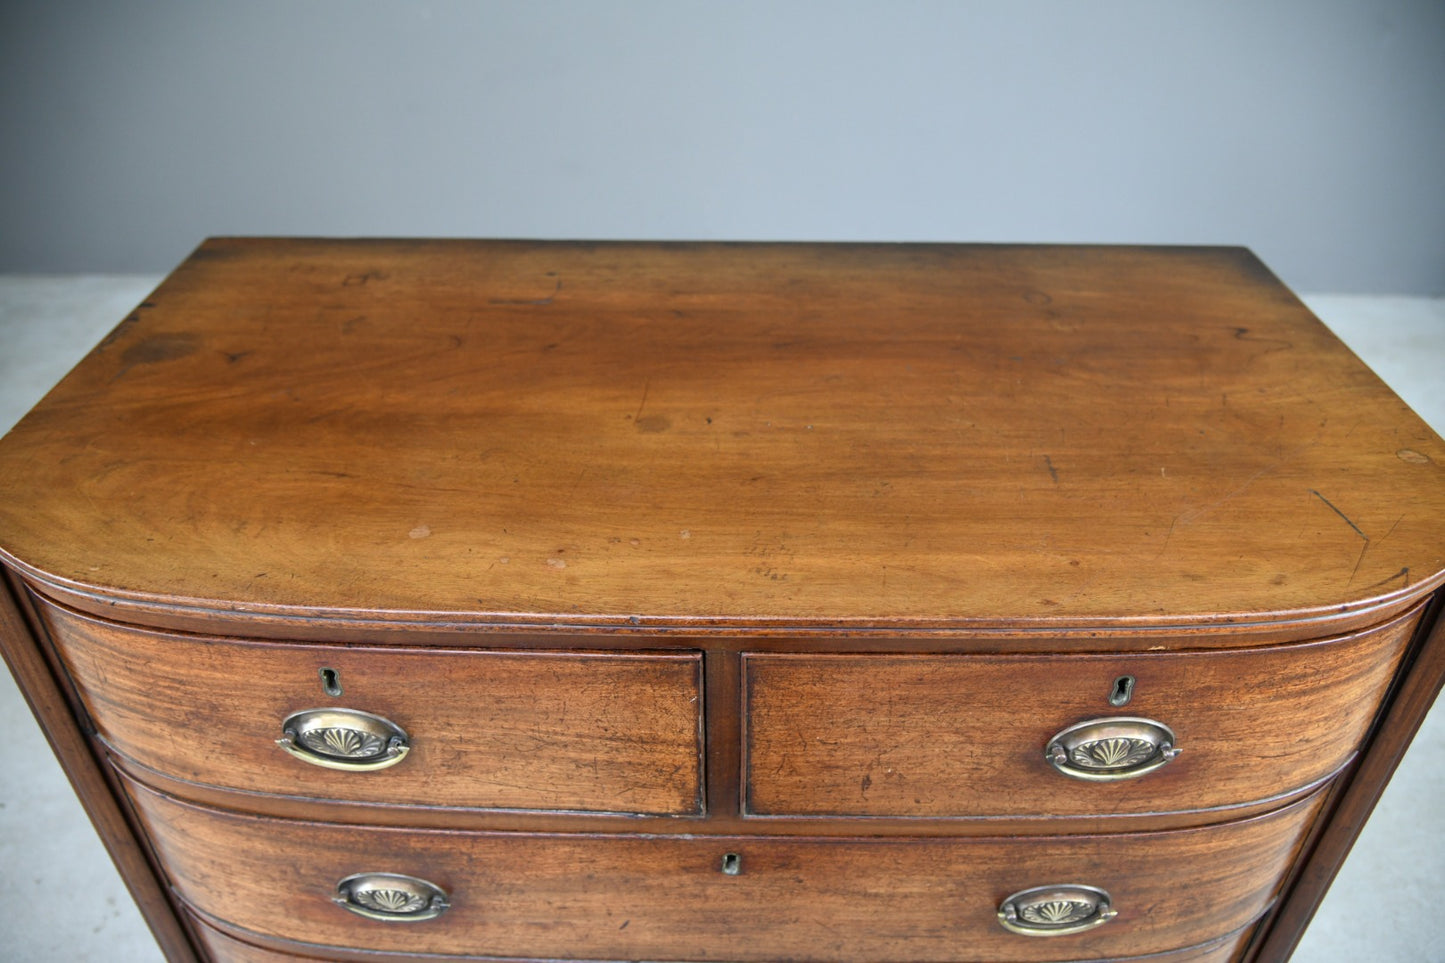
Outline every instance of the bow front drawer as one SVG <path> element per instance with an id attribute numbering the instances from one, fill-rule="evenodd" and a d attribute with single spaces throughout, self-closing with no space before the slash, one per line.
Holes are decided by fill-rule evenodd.
<path id="1" fill-rule="evenodd" d="M 116 625 L 48 605 L 44 614 L 58 649 L 104 742 L 129 761 L 175 778 L 236 791 L 397 805 L 669 815 L 701 812 L 701 654 L 694 652 L 513 651 L 288 644 L 172 634 Z"/>
<path id="2" fill-rule="evenodd" d="M 1260 817 L 1195 829 L 1126 834 L 963 838 L 850 838 L 668 835 L 656 836 L 397 829 L 276 819 L 201 807 L 132 784 L 131 796 L 169 868 L 177 892 L 198 914 L 259 940 L 280 940 L 388 954 L 412 952 L 509 959 L 739 961 L 990 961 L 1106 960 L 1173 952 L 1228 938 L 1253 923 L 1269 905 L 1280 877 L 1319 808 L 1323 792 Z M 1000 919 L 1011 902 L 1035 934 L 1011 931 Z M 1087 891 L 1108 898 L 1104 914 L 1075 894 Z M 426 887 L 441 900 L 430 908 L 414 895 Z M 358 873 L 368 881 L 362 895 L 355 889 Z"/>
<path id="3" fill-rule="evenodd" d="M 1221 809 L 1256 804 L 1305 789 L 1334 773 L 1349 759 L 1373 720 L 1418 618 L 1418 610 L 1371 631 L 1313 643 L 1262 648 L 1125 655 L 937 655 L 749 654 L 744 657 L 746 696 L 746 808 L 749 815 L 915 817 L 1124 815 Z"/>

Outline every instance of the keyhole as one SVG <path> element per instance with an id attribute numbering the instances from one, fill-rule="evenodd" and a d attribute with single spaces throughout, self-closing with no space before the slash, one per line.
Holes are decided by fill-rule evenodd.
<path id="1" fill-rule="evenodd" d="M 322 681 L 323 691 L 329 696 L 340 696 L 342 693 L 342 688 L 339 682 L 339 676 L 335 669 L 328 667 L 324 667 L 319 670 L 319 674 Z"/>
<path id="2" fill-rule="evenodd" d="M 1136 679 L 1130 675 L 1120 676 L 1115 681 L 1109 699 L 1110 704 L 1116 707 L 1122 707 L 1131 701 Z"/>
<path id="3" fill-rule="evenodd" d="M 722 862 L 722 872 L 726 875 L 736 876 L 740 874 L 740 855 L 735 853 L 728 853 L 724 855 Z"/>

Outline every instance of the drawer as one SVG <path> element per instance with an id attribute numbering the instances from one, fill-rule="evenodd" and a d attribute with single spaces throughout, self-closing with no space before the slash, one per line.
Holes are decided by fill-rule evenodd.
<path id="1" fill-rule="evenodd" d="M 1318 794 L 1260 817 L 1203 828 L 1122 835 L 985 838 L 858 838 L 624 836 L 404 830 L 283 820 L 198 807 L 132 784 L 132 798 L 178 893 L 195 911 L 261 937 L 377 951 L 556 959 L 739 961 L 987 961 L 1096 960 L 1178 950 L 1232 934 L 1251 924 L 1266 909 L 1319 804 Z M 1094 929 L 1042 939 L 1006 931 L 998 921 L 999 905 L 1016 892 L 1067 883 L 1106 890 L 1118 915 Z M 433 919 L 386 922 L 360 917 L 333 902 L 339 882 L 358 873 L 386 873 L 426 879 L 441 889 L 450 906 Z"/>
<path id="2" fill-rule="evenodd" d="M 745 808 L 758 816 L 970 817 L 1118 815 L 1206 810 L 1268 800 L 1313 785 L 1344 765 L 1371 724 L 1417 620 L 1419 610 L 1378 628 L 1333 640 L 1269 648 L 1126 655 L 910 655 L 746 654 L 743 673 L 746 687 Z M 1079 730 L 1067 742 L 1092 742 L 1101 768 L 1091 769 L 1067 760 L 1069 775 L 1051 764 L 1045 753 L 1058 734 L 1083 722 L 1124 717 L 1161 722 L 1163 731 L 1134 722 Z M 1167 740 L 1170 732 L 1178 755 L 1158 768 L 1135 775 L 1126 766 L 1128 745 L 1109 739 Z M 1123 707 L 1109 702 L 1126 676 L 1131 697 Z"/>
<path id="3" fill-rule="evenodd" d="M 141 765 L 182 780 L 247 792 L 397 805 L 645 814 L 695 814 L 701 812 L 701 653 L 694 652 L 647 653 L 454 650 L 268 643 L 159 633 L 107 623 L 48 605 L 43 617 L 100 735 L 113 750 Z M 387 768 L 346 770 L 313 765 L 279 747 L 284 721 L 305 710 L 335 707 L 348 709 L 341 722 L 310 716 L 322 751 L 305 757 L 344 766 L 371 756 L 346 757 L 349 751 L 368 753 L 373 724 L 354 710 L 389 721 L 405 732 L 406 755 Z M 322 670 L 328 671 L 340 695 L 325 692 Z M 388 761 L 377 742 L 377 760 Z"/>

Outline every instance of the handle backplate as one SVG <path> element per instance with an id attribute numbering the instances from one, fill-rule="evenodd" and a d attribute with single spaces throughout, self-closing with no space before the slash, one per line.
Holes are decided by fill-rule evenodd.
<path id="1" fill-rule="evenodd" d="M 361 873 L 348 876 L 338 882 L 333 901 L 351 912 L 364 917 L 385 922 L 414 922 L 435 918 L 450 906 L 446 892 L 431 882 L 416 877 L 387 873 Z"/>
<path id="2" fill-rule="evenodd" d="M 1165 765 L 1179 754 L 1174 733 L 1167 725 L 1148 719 L 1135 717 L 1112 717 L 1091 720 L 1068 727 L 1050 739 L 1045 749 L 1045 757 L 1058 771 L 1073 778 L 1090 781 L 1114 781 L 1138 777 Z"/>
<path id="3" fill-rule="evenodd" d="M 1056 936 L 1080 932 L 1106 923 L 1117 915 L 1108 893 L 1100 888 L 1075 884 L 1034 887 L 1015 893 L 1003 901 L 998 910 L 999 923 L 1006 929 L 1017 934 L 1031 936 Z"/>
<path id="4" fill-rule="evenodd" d="M 307 709 L 288 716 L 282 723 L 283 737 L 276 742 L 290 754 L 313 765 L 340 770 L 359 771 L 383 769 L 401 762 L 410 749 L 407 733 L 399 726 L 387 719 L 370 713 L 344 708 Z"/>

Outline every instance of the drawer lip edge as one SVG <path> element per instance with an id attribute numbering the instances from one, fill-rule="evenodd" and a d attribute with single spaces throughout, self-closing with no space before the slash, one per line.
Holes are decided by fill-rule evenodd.
<path id="1" fill-rule="evenodd" d="M 1019 817 L 1010 815 L 920 816 L 853 814 L 762 813 L 740 810 L 735 818 L 767 836 L 766 826 L 790 827 L 835 824 L 872 833 L 880 826 L 906 826 L 908 830 L 877 837 L 975 838 L 956 833 L 964 826 L 1014 826 L 1027 835 L 1108 835 L 1129 832 L 1128 824 L 1163 819 L 1190 819 L 1174 829 L 1205 828 L 1243 818 L 1262 816 L 1305 799 L 1348 771 L 1359 759 L 1356 751 L 1337 769 L 1311 783 L 1270 797 L 1210 808 L 1137 813 L 1101 813 L 1072 816 Z M 314 796 L 293 796 L 211 785 L 157 770 L 124 754 L 98 733 L 94 735 L 114 766 L 126 779 L 151 792 L 206 809 L 220 809 L 278 819 L 295 818 L 258 809 L 235 809 L 179 795 L 154 783 L 148 776 L 240 801 L 276 800 L 291 804 L 332 806 L 358 815 L 356 819 L 345 819 L 333 814 L 320 821 L 360 825 L 380 825 L 365 817 L 403 811 L 408 813 L 513 818 L 603 820 L 611 824 L 604 830 L 578 827 L 575 833 L 610 832 L 645 835 L 658 834 L 644 829 L 627 829 L 629 823 L 658 821 L 696 826 L 676 834 L 719 837 L 736 835 L 735 829 L 707 832 L 710 814 L 701 807 L 692 811 L 654 812 L 627 812 L 611 810 L 512 809 L 370 802 Z M 1120 829 L 1094 832 L 1066 828 L 1045 833 L 1044 826 L 1094 822 L 1119 824 Z M 503 828 L 497 832 L 531 832 L 525 829 Z M 778 836 L 818 835 L 788 831 Z M 429 828 L 408 823 L 404 829 Z M 821 837 L 834 836 L 838 833 L 822 832 Z M 1235 815 L 1253 810 L 1245 817 Z"/>
<path id="2" fill-rule="evenodd" d="M 1213 807 L 1128 813 L 1106 812 L 1078 815 L 1032 817 L 1044 821 L 1100 820 L 1126 822 L 1162 818 L 1221 814 L 1219 819 L 1196 823 L 1191 822 L 1187 828 L 1202 828 L 1231 821 L 1229 814 L 1250 809 L 1262 810 L 1247 819 L 1265 815 L 1303 800 L 1325 787 L 1356 763 L 1359 754 L 1357 750 L 1351 752 L 1340 766 L 1314 781 L 1271 796 Z M 884 822 L 935 822 L 943 824 L 1026 822 L 1022 817 L 978 815 L 919 816 L 856 814 L 772 813 L 748 810 L 746 798 L 740 815 L 747 822 L 760 826 L 769 822 L 786 823 L 817 821 L 835 821 L 865 824 Z"/>
<path id="3" fill-rule="evenodd" d="M 513 829 L 451 829 L 434 827 L 396 826 L 380 823 L 340 823 L 325 819 L 275 815 L 247 810 L 229 808 L 191 800 L 151 786 L 128 774 L 120 773 L 128 792 L 139 791 L 176 807 L 242 821 L 324 826 L 354 826 L 359 829 L 409 834 L 548 838 L 561 840 L 583 838 L 689 839 L 720 842 L 773 841 L 793 843 L 823 843 L 853 842 L 883 845 L 898 845 L 912 842 L 965 843 L 1003 837 L 979 837 L 954 834 L 928 835 L 868 836 L 840 827 L 838 831 L 805 836 L 767 833 L 728 828 L 716 833 L 702 832 L 679 834 L 588 829 L 570 831 Z M 1285 816 L 1292 811 L 1304 809 L 1328 799 L 1328 785 L 1321 785 L 1282 804 L 1242 818 L 1211 823 L 1129 831 L 1126 827 L 1112 832 L 1091 831 L 1053 834 L 1027 833 L 1021 835 L 1041 839 L 1109 839 L 1172 836 L 1215 832 L 1222 827 L 1240 826 Z"/>
<path id="4" fill-rule="evenodd" d="M 307 623 L 394 629 L 464 629 L 477 632 L 506 631 L 668 635 L 844 634 L 943 637 L 954 635 L 1023 635 L 1095 636 L 1197 634 L 1227 631 L 1236 634 L 1283 633 L 1289 638 L 1307 638 L 1325 632 L 1339 632 L 1381 621 L 1421 600 L 1445 584 L 1445 568 L 1398 590 L 1345 602 L 1284 611 L 1268 611 L 1048 619 L 1002 616 L 915 618 L 862 617 L 842 620 L 802 616 L 672 615 L 485 611 L 361 610 L 316 605 L 306 607 L 167 596 L 131 589 L 90 585 L 39 570 L 0 547 L 0 560 L 18 573 L 41 595 L 91 615 L 120 611 L 167 617 L 233 620 L 280 625 Z"/>
<path id="5" fill-rule="evenodd" d="M 172 889 L 173 896 L 196 921 L 231 939 L 274 952 L 289 953 L 304 961 L 312 958 L 300 954 L 338 949 L 348 952 L 356 952 L 345 947 L 336 947 L 325 944 L 307 943 L 259 934 L 221 919 L 196 907 Z M 1088 963 L 1148 963 L 1179 954 L 1204 951 L 1240 938 L 1267 917 L 1277 904 L 1277 900 L 1271 900 L 1258 916 L 1242 926 L 1223 935 L 1190 945 L 1140 956 L 1110 957 L 1093 960 Z M 466 961 L 484 961 L 488 963 L 539 963 L 538 958 L 417 953 L 408 955 L 425 959 Z M 627 963 L 621 959 L 567 958 L 566 963 Z M 378 959 L 388 959 L 384 954 Z"/>
<path id="6" fill-rule="evenodd" d="M 206 809 L 227 809 L 207 803 L 195 802 L 153 785 L 144 776 L 150 773 L 168 781 L 227 796 L 249 799 L 271 799 L 300 804 L 325 804 L 353 808 L 362 813 L 382 813 L 400 810 L 411 812 L 460 813 L 516 817 L 534 816 L 540 818 L 569 817 L 625 821 L 648 820 L 700 820 L 708 815 L 700 801 L 693 810 L 635 812 L 615 810 L 555 809 L 445 806 L 352 800 L 308 795 L 290 795 L 262 792 L 201 782 L 158 770 L 135 759 L 120 750 L 99 732 L 92 735 L 106 753 L 115 769 L 133 783 L 157 794 Z M 264 818 L 285 819 L 289 818 L 256 810 L 255 814 Z M 371 822 L 357 821 L 357 825 L 378 825 Z M 237 809 L 229 811 L 244 813 L 251 811 Z"/>

